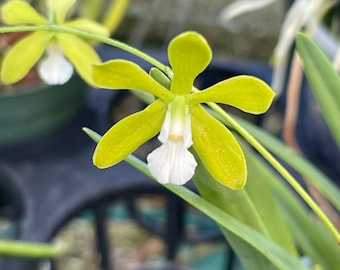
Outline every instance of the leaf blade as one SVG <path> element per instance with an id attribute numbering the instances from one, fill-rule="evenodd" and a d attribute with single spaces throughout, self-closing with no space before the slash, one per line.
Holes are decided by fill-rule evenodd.
<path id="1" fill-rule="evenodd" d="M 318 46 L 308 37 L 304 34 L 298 33 L 296 40 L 297 49 L 302 61 L 305 73 L 309 82 L 314 95 L 319 105 L 321 111 L 338 145 L 340 146 L 340 122 L 338 118 L 340 114 L 340 78 L 333 68 L 330 62 Z"/>

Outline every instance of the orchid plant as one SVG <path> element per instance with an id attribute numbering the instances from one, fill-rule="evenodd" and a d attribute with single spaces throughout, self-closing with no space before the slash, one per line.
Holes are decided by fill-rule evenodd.
<path id="1" fill-rule="evenodd" d="M 100 168 L 107 168 L 124 160 L 153 179 L 216 221 L 243 264 L 248 269 L 309 269 L 300 258 L 300 250 L 313 261 L 313 266 L 327 268 L 337 265 L 337 244 L 340 240 L 340 235 L 334 224 L 293 176 L 271 153 L 278 155 L 319 186 L 329 199 L 339 210 L 338 191 L 326 177 L 272 136 L 241 119 L 237 120 L 215 103 L 231 105 L 247 113 L 260 114 L 267 112 L 275 96 L 273 90 L 263 81 L 255 77 L 243 75 L 223 80 L 203 90 L 197 89 L 194 85 L 195 80 L 208 66 L 212 58 L 212 51 L 206 39 L 197 32 L 187 31 L 173 38 L 168 45 L 169 67 L 149 55 L 124 43 L 108 37 L 110 31 L 104 25 L 85 18 L 67 20 L 68 13 L 76 0 L 47 1 L 48 13 L 46 18 L 24 0 L 13 0 L 4 4 L 1 9 L 3 21 L 7 26 L 0 26 L 0 33 L 21 32 L 31 32 L 12 47 L 4 56 L 1 69 L 1 79 L 8 84 L 18 81 L 42 58 L 39 64 L 39 74 L 48 83 L 61 84 L 68 80 L 74 68 L 87 83 L 95 87 L 115 90 L 126 89 L 147 93 L 153 96 L 152 101 L 144 110 L 126 117 L 113 126 L 102 136 L 84 127 L 85 132 L 98 143 L 93 155 L 93 164 Z M 54 257 L 67 252 L 57 247 L 39 244 L 0 241 L 0 252 L 12 255 Z M 154 65 L 149 74 L 131 60 L 115 59 L 103 63 L 92 47 L 92 42 L 108 44 L 129 52 Z M 134 150 L 157 134 L 162 145 L 151 152 L 147 158 L 147 164 L 131 155 Z M 313 60 L 322 58 L 315 47 L 308 45 L 310 41 L 300 37 L 300 46 L 309 66 Z M 297 198 L 297 193 L 321 221 L 316 226 L 309 217 L 309 213 Z M 290 185 L 295 192 L 285 186 L 279 177 L 264 162 L 264 158 Z M 199 195 L 183 185 L 192 179 L 197 188 Z M 255 155 L 248 145 L 253 147 L 260 155 Z M 310 51 L 315 58 L 307 58 Z M 323 66 L 328 66 L 324 60 Z"/>

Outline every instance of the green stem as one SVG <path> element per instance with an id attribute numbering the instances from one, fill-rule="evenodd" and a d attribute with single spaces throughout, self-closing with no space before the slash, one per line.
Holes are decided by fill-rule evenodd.
<path id="1" fill-rule="evenodd" d="M 26 242 L 11 240 L 0 240 L 0 254 L 5 255 L 24 257 L 35 258 L 49 258 L 58 257 L 66 253 L 63 248 L 49 244 L 35 243 Z"/>
<path id="2" fill-rule="evenodd" d="M 320 208 L 310 196 L 302 187 L 297 181 L 268 151 L 250 134 L 241 126 L 219 106 L 214 103 L 208 103 L 208 105 L 224 119 L 248 142 L 269 162 L 294 189 L 327 227 L 333 235 L 338 243 L 340 244 L 340 235 L 333 223 L 332 223 Z"/>
<path id="3" fill-rule="evenodd" d="M 26 26 L 10 26 L 0 27 L 0 33 L 19 32 L 30 31 L 28 32 L 35 31 L 45 31 L 59 33 L 63 33 L 75 35 L 79 37 L 96 41 L 109 45 L 113 46 L 128 52 L 140 58 L 141 58 L 163 71 L 165 71 L 166 66 L 156 59 L 145 53 L 135 48 L 117 40 L 107 37 L 92 33 L 87 32 L 80 30 L 64 26 L 51 24 L 51 25 Z"/>

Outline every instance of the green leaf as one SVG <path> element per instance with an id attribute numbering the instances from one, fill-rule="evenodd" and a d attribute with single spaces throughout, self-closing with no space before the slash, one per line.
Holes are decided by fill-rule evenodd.
<path id="1" fill-rule="evenodd" d="M 27 36 L 18 41 L 6 54 L 3 60 L 1 70 L 1 80 L 6 84 L 11 84 L 16 82 L 20 80 L 25 77 L 30 70 L 36 63 L 39 60 L 53 36 L 53 33 L 43 32 L 35 32 Z"/>
<path id="2" fill-rule="evenodd" d="M 5 23 L 10 25 L 23 24 L 31 24 L 35 25 L 46 24 L 47 20 L 41 15 L 31 6 L 26 2 L 25 1 L 13 0 L 15 1 L 10 1 L 4 4 L 1 9 L 1 13 L 2 19 Z"/>
<path id="3" fill-rule="evenodd" d="M 307 160 L 298 154 L 288 147 L 281 141 L 273 136 L 245 120 L 238 117 L 235 117 L 240 124 L 265 147 L 293 168 L 302 175 L 309 181 L 329 200 L 334 204 L 338 211 L 340 211 L 340 191 L 338 187 L 323 173 L 319 169 L 314 166 Z"/>
<path id="4" fill-rule="evenodd" d="M 248 176 L 247 183 L 245 190 L 258 212 L 259 217 L 261 218 L 271 239 L 289 251 L 293 254 L 298 255 L 296 248 L 294 245 L 293 238 L 294 233 L 290 231 L 284 216 L 281 212 L 275 196 L 268 182 L 277 181 L 281 181 L 276 174 L 274 178 L 273 173 L 264 163 L 260 156 L 256 152 L 252 151 L 240 140 L 238 141 L 240 142 L 247 161 Z"/>
<path id="5" fill-rule="evenodd" d="M 155 136 L 159 132 L 164 119 L 167 108 L 166 104 L 162 100 L 157 100 L 142 111 L 131 115 L 121 120 L 107 131 L 96 147 L 93 157 L 93 161 L 96 166 L 100 168 L 106 168 L 112 166 L 121 161 L 125 158 L 146 141 Z"/>
<path id="6" fill-rule="evenodd" d="M 104 26 L 94 21 L 84 18 L 80 18 L 75 20 L 69 21 L 63 24 L 64 26 L 68 27 L 73 28 L 87 32 L 93 33 L 96 34 L 103 36 L 109 36 L 109 30 Z"/>
<path id="7" fill-rule="evenodd" d="M 57 1 L 53 0 L 49 0 L 48 3 L 49 8 L 53 11 L 55 12 L 58 25 L 59 24 L 63 24 L 65 20 L 67 13 L 74 4 L 75 4 L 76 0 L 59 0 Z"/>
<path id="8" fill-rule="evenodd" d="M 297 49 L 302 61 L 304 70 L 320 109 L 327 123 L 339 146 L 340 146 L 340 123 L 339 119 L 340 111 L 340 78 L 325 55 L 317 45 L 312 40 L 300 32 L 296 37 Z"/>
<path id="9" fill-rule="evenodd" d="M 224 205 L 218 207 L 205 199 L 196 194 L 184 186 L 168 184 L 163 186 L 203 213 L 217 222 L 220 226 L 224 228 L 225 233 L 229 233 L 228 239 L 235 243 L 237 240 L 241 251 L 242 249 L 242 245 L 253 247 L 259 254 L 254 257 L 254 253 L 250 254 L 245 252 L 244 256 L 250 261 L 256 262 L 262 265 L 271 265 L 264 260 L 270 261 L 277 269 L 286 270 L 296 269 L 303 270 L 307 270 L 308 268 L 300 262 L 300 260 L 275 243 L 247 225 L 233 217 L 223 210 Z M 152 178 L 152 177 L 145 163 L 130 155 L 126 160 L 127 162 L 142 172 Z M 267 269 L 265 268 L 254 268 L 252 264 L 248 269 Z M 262 254 L 263 259 L 259 259 Z M 250 249 L 249 248 L 244 250 L 246 251 Z"/>
<path id="10" fill-rule="evenodd" d="M 261 157 L 250 151 L 243 149 L 249 163 L 249 174 L 257 178 L 257 181 L 262 181 L 269 186 L 279 206 L 280 210 L 279 212 L 285 217 L 286 224 L 290 229 L 295 242 L 298 249 L 302 251 L 302 254 L 312 259 L 314 263 L 321 265 L 325 269 L 334 269 L 338 264 L 339 260 L 336 255 L 339 249 L 338 245 L 326 227 L 319 220 L 312 218 L 310 211 L 302 202 L 292 190 L 292 189 L 285 184 L 278 175 L 271 170 Z M 282 230 L 278 228 L 278 236 L 287 237 Z M 271 215 L 275 215 L 274 211 Z M 268 220 L 268 224 L 272 221 Z"/>
<path id="11" fill-rule="evenodd" d="M 134 63 L 130 61 L 124 60 L 112 60 L 99 65 L 93 66 L 93 77 L 97 87 L 122 90 L 127 89 L 140 90 L 145 91 L 163 99 L 164 100 L 170 100 L 173 98 L 173 94 L 161 85 L 140 67 Z"/>
<path id="12" fill-rule="evenodd" d="M 92 65 L 101 63 L 101 60 L 96 52 L 92 47 L 92 46 L 80 38 L 76 36 L 69 34 L 57 34 L 56 36 L 59 43 L 65 55 L 72 63 L 81 77 L 88 83 L 91 85 L 95 84 L 93 80 L 92 73 Z"/>
<path id="13" fill-rule="evenodd" d="M 176 37 L 169 43 L 168 52 L 169 61 L 171 65 L 174 75 L 171 86 L 171 89 L 174 94 L 186 94 L 190 92 L 192 88 L 195 78 L 207 67 L 211 60 L 212 56 L 211 50 L 206 40 L 202 36 L 195 32 L 186 32 L 181 34 Z"/>
<path id="14" fill-rule="evenodd" d="M 203 213 L 214 220 L 226 230 L 230 232 L 233 236 L 238 238 L 245 243 L 253 247 L 266 258 L 274 264 L 278 269 L 287 270 L 295 269 L 304 270 L 308 270 L 308 268 L 301 263 L 299 259 L 295 257 L 284 249 L 279 246 L 253 229 L 234 218 L 221 209 L 193 192 L 184 186 L 168 184 L 163 186 Z M 153 178 L 145 163 L 130 154 L 125 160 L 134 167 L 151 178 Z M 91 137 L 98 143 L 100 136 L 94 132 L 86 128 L 84 132 L 89 132 Z"/>
<path id="15" fill-rule="evenodd" d="M 268 109 L 271 104 L 275 94 L 267 84 L 261 80 L 251 76 L 241 75 L 243 76 L 237 76 L 220 82 L 202 91 L 197 92 L 190 95 L 187 98 L 188 103 L 195 104 L 206 102 L 214 102 L 228 104 L 246 112 L 255 114 L 264 113 Z"/>
<path id="16" fill-rule="evenodd" d="M 232 134 L 228 129 L 213 117 L 200 105 L 196 105 L 191 108 L 192 124 L 192 131 L 193 145 L 198 154 L 209 172 L 214 178 L 222 184 L 232 189 L 241 189 L 245 185 L 247 176 L 246 163 L 242 150 Z"/>
<path id="17" fill-rule="evenodd" d="M 263 178 L 269 175 L 259 174 L 252 159 L 247 160 L 249 174 L 248 175 L 247 184 L 242 190 L 231 190 L 223 186 L 214 179 L 205 168 L 200 159 L 196 157 L 198 164 L 194 178 L 195 184 L 203 198 L 212 203 L 226 212 L 264 235 L 292 253 L 292 254 L 297 255 L 287 226 L 272 195 L 268 185 Z M 263 255 L 258 253 L 254 248 L 228 232 L 224 232 L 226 237 L 243 264 L 248 269 L 270 269 L 271 264 Z"/>

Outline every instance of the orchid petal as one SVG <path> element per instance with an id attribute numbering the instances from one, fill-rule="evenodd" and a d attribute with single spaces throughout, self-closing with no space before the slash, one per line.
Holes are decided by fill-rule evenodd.
<path id="1" fill-rule="evenodd" d="M 72 64 L 65 59 L 62 51 L 57 44 L 51 44 L 47 50 L 48 56 L 39 63 L 38 68 L 38 73 L 45 83 L 52 85 L 61 85 L 67 82 L 71 77 L 73 73 L 73 68 Z"/>
<path id="2" fill-rule="evenodd" d="M 179 185 L 183 185 L 191 179 L 194 174 L 197 163 L 193 155 L 189 152 L 185 146 L 184 141 L 168 140 L 163 144 L 148 155 L 147 159 L 148 163 L 148 167 L 152 175 L 156 178 L 159 183 L 165 184 L 169 183 Z"/>
<path id="3" fill-rule="evenodd" d="M 169 45 L 168 49 L 169 61 L 173 70 L 174 75 L 171 86 L 171 91 L 175 94 L 188 94 L 191 90 L 194 81 L 197 76 L 207 67 L 210 62 L 212 57 L 212 53 L 210 48 L 206 40 L 202 36 L 195 32 L 186 32 L 179 35 L 172 40 Z"/>
<path id="4" fill-rule="evenodd" d="M 196 105 L 191 108 L 193 146 L 200 158 L 211 175 L 220 183 L 232 189 L 240 189 L 245 185 L 247 176 L 246 162 L 242 151 L 239 145 L 230 131 L 212 116 L 200 105 Z"/>
<path id="5" fill-rule="evenodd" d="M 190 104 L 196 104 L 206 102 L 214 102 L 228 104 L 246 112 L 255 114 L 264 113 L 268 109 L 271 104 L 275 94 L 272 90 L 266 83 L 259 79 L 251 76 L 241 75 L 243 76 L 237 76 L 220 82 L 202 91 L 191 94 L 187 98 L 187 102 Z"/>
<path id="6" fill-rule="evenodd" d="M 128 155 L 131 153 L 147 140 L 155 136 L 159 131 L 163 122 L 167 108 L 166 104 L 163 101 L 159 100 L 151 104 L 144 110 L 124 118 L 108 130 L 97 145 L 93 157 L 94 164 L 99 168 L 106 168 L 112 166 L 121 161 Z"/>
<path id="7" fill-rule="evenodd" d="M 91 85 L 95 85 L 92 78 L 92 65 L 101 63 L 101 60 L 95 50 L 86 42 L 80 38 L 73 35 L 67 34 L 58 34 L 57 37 L 59 44 L 64 52 L 65 56 L 69 59 L 74 66 L 77 71 L 84 80 Z"/>
<path id="8" fill-rule="evenodd" d="M 11 25 L 22 24 L 31 24 L 36 25 L 45 24 L 47 21 L 44 17 L 39 14 L 33 7 L 26 2 L 24 1 L 15 0 L 6 3 L 2 6 L 1 11 L 2 20 L 7 24 Z"/>
<path id="9" fill-rule="evenodd" d="M 134 63 L 129 61 L 123 60 L 112 60 L 99 65 L 95 65 L 93 68 L 93 78 L 96 86 L 104 88 L 121 90 L 126 89 L 141 90 L 152 94 L 165 100 L 170 100 L 173 96 L 173 94 L 161 85 L 148 74 L 144 70 Z"/>
<path id="10" fill-rule="evenodd" d="M 53 33 L 43 32 L 36 32 L 25 37 L 19 41 L 8 51 L 3 60 L 1 71 L 1 79 L 5 84 L 9 84 L 14 83 L 26 76 L 29 71 L 34 65 L 42 55 L 48 44 L 53 37 Z"/>
<path id="11" fill-rule="evenodd" d="M 64 23 L 67 13 L 74 4 L 75 4 L 76 0 L 49 0 L 48 3 L 49 8 L 53 11 L 54 11 L 56 15 L 57 23 L 61 24 Z"/>
<path id="12" fill-rule="evenodd" d="M 92 20 L 90 20 L 85 18 L 82 18 L 70 21 L 69 21 L 63 24 L 65 26 L 76 29 L 92 33 L 97 34 L 103 36 L 109 36 L 109 29 L 104 26 Z"/>

